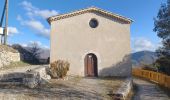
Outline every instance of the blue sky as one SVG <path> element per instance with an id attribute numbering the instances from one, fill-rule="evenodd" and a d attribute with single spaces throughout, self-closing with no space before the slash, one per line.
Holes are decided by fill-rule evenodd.
<path id="1" fill-rule="evenodd" d="M 33 42 L 36 42 L 41 46 L 45 48 L 49 48 L 50 43 L 49 41 L 50 29 L 50 25 L 47 23 L 46 18 L 53 15 L 61 14 L 73 11 L 79 9 L 86 8 L 91 6 L 95 6 L 108 11 L 119 14 L 126 17 L 133 19 L 134 21 L 131 27 L 131 45 L 133 52 L 144 50 L 150 50 L 154 51 L 159 45 L 160 44 L 160 40 L 157 36 L 153 31 L 154 23 L 153 18 L 156 17 L 161 4 L 166 2 L 166 0 L 9 0 L 9 30 L 10 36 L 9 34 L 8 42 L 11 44 L 18 43 L 24 45 L 22 46 L 26 46 Z M 3 5 L 5 0 L 1 0 L 0 7 L 0 14 L 2 14 Z"/>

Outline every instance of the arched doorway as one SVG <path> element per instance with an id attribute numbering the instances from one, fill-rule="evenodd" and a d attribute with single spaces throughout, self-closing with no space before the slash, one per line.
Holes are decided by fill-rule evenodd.
<path id="1" fill-rule="evenodd" d="M 90 53 L 86 55 L 84 60 L 85 70 L 85 76 L 88 77 L 97 77 L 98 75 L 98 71 L 97 60 L 97 56 L 95 54 L 91 53 Z"/>

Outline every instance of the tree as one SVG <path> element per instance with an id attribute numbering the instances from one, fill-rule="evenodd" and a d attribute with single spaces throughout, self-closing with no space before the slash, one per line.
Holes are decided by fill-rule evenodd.
<path id="1" fill-rule="evenodd" d="M 28 48 L 30 50 L 28 50 L 32 55 L 32 63 L 39 63 L 39 59 L 38 61 L 41 51 L 40 53 L 41 48 L 39 46 L 37 42 L 34 42 L 30 44 Z"/>
<path id="2" fill-rule="evenodd" d="M 156 64 L 160 66 L 159 69 L 161 71 L 169 75 L 170 75 L 170 0 L 167 0 L 167 4 L 162 4 L 160 9 L 159 10 L 157 17 L 157 18 L 154 19 L 154 30 L 157 34 L 159 38 L 160 37 L 162 40 L 162 47 L 159 47 L 158 51 L 157 49 L 156 51 L 159 57 L 159 58 L 156 62 Z M 165 64 L 166 62 L 166 66 Z"/>
<path id="3" fill-rule="evenodd" d="M 39 58 L 41 51 L 41 49 L 38 44 L 39 43 L 33 42 L 28 45 L 29 46 L 24 47 L 18 44 L 14 44 L 11 46 L 15 49 L 19 51 L 21 58 L 22 61 L 32 64 L 39 64 Z"/>

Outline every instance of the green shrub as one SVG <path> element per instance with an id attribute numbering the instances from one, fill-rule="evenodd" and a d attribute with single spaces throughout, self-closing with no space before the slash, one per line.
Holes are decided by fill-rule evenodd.
<path id="1" fill-rule="evenodd" d="M 69 62 L 62 60 L 58 60 L 50 64 L 51 65 L 50 70 L 51 74 L 50 74 L 52 78 L 64 78 L 67 74 L 67 73 L 69 70 L 70 65 Z"/>
<path id="2" fill-rule="evenodd" d="M 146 70 L 153 71 L 157 72 L 158 71 L 157 67 L 153 66 L 152 64 L 148 65 L 147 66 L 146 64 L 142 66 L 142 69 Z"/>
<path id="3" fill-rule="evenodd" d="M 161 72 L 165 74 L 170 75 L 170 57 L 162 57 L 158 59 L 157 59 L 155 63 L 156 67 L 157 65 L 160 73 Z"/>

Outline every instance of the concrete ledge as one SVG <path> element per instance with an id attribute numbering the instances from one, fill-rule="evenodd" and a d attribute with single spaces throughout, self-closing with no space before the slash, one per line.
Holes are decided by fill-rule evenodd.
<path id="1" fill-rule="evenodd" d="M 116 100 L 126 100 L 126 98 L 131 90 L 132 88 L 132 78 L 127 78 L 126 80 L 118 90 L 117 92 L 116 90 L 116 92 L 111 95 L 113 95 L 113 99 Z"/>
<path id="2" fill-rule="evenodd" d="M 2 86 L 11 85 L 9 86 L 14 85 L 23 85 L 19 82 L 0 82 L 0 85 Z"/>
<path id="3" fill-rule="evenodd" d="M 30 69 L 25 72 L 17 72 L 5 73 L 1 73 L 0 76 L 0 85 L 4 85 L 5 84 L 7 85 L 15 83 L 20 84 L 26 86 L 30 88 L 34 88 L 38 86 L 39 84 L 43 84 L 48 82 L 48 79 L 52 79 L 51 78 L 48 74 L 47 76 L 46 68 L 49 66 L 39 66 L 33 69 Z"/>
<path id="4" fill-rule="evenodd" d="M 39 82 L 40 78 L 38 74 L 39 73 L 30 73 L 24 72 L 26 73 L 22 72 L 13 72 L 15 73 L 11 73 L 1 74 L 0 77 L 0 85 L 6 85 L 4 84 L 9 85 L 13 85 L 17 84 L 18 86 L 18 84 L 26 86 L 30 88 L 33 88 L 37 86 Z"/>

